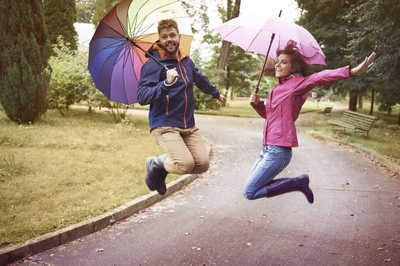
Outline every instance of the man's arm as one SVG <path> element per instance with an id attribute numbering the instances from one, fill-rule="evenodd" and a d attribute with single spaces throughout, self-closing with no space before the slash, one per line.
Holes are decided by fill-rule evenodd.
<path id="1" fill-rule="evenodd" d="M 165 86 L 164 81 L 159 81 L 160 77 L 161 67 L 158 66 L 149 61 L 149 62 L 144 65 L 141 70 L 141 75 L 137 93 L 137 98 L 140 105 L 146 105 L 151 103 L 159 99 L 164 96 L 167 91 L 167 86 Z"/>
<path id="2" fill-rule="evenodd" d="M 193 72 L 194 82 L 199 89 L 205 93 L 210 95 L 214 98 L 219 99 L 220 97 L 220 93 L 218 90 L 209 80 L 199 69 L 198 70 L 192 61 L 191 63 L 193 68 Z"/>

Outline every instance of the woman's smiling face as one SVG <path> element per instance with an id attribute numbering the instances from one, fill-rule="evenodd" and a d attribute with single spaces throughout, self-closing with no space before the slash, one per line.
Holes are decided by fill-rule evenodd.
<path id="1" fill-rule="evenodd" d="M 288 76 L 292 74 L 292 69 L 291 56 L 286 54 L 280 54 L 277 59 L 277 61 L 275 65 L 275 77 L 278 78 L 283 78 Z"/>

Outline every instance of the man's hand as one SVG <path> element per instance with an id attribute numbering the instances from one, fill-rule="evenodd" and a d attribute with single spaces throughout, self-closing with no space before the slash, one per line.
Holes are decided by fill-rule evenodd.
<path id="1" fill-rule="evenodd" d="M 217 99 L 220 103 L 224 105 L 226 103 L 226 99 L 224 95 L 220 94 L 219 98 Z"/>
<path id="2" fill-rule="evenodd" d="M 354 76 L 361 75 L 367 72 L 373 65 L 374 59 L 375 61 L 376 54 L 377 53 L 373 52 L 367 57 L 366 57 L 364 61 L 357 66 L 351 69 L 351 76 Z"/>
<path id="3" fill-rule="evenodd" d="M 171 68 L 173 69 L 169 69 L 166 73 L 166 80 L 167 84 L 171 84 L 171 85 L 176 82 L 179 77 L 179 75 L 176 69 L 177 68 Z"/>

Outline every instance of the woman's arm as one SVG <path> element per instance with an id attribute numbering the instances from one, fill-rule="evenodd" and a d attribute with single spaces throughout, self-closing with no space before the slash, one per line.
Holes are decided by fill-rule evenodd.
<path id="1" fill-rule="evenodd" d="M 333 83 L 336 81 L 348 78 L 352 76 L 360 75 L 364 74 L 373 66 L 373 62 L 376 56 L 375 52 L 373 52 L 361 63 L 353 68 L 347 66 L 335 69 L 321 71 L 308 76 L 294 89 L 296 94 L 301 95 L 306 93 L 315 87 L 319 85 L 328 85 Z"/>
<path id="2" fill-rule="evenodd" d="M 266 112 L 264 102 L 260 100 L 260 96 L 256 93 L 252 93 L 250 99 L 250 103 L 253 108 L 261 117 L 266 118 Z"/>

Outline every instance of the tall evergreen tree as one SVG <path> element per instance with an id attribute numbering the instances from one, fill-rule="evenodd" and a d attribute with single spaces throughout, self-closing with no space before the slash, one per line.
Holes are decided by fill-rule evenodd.
<path id="1" fill-rule="evenodd" d="M 44 0 L 45 19 L 48 30 L 49 36 L 49 40 L 51 44 L 57 44 L 57 37 L 62 36 L 65 44 L 73 50 L 77 50 L 77 34 L 73 25 L 76 20 L 76 13 L 75 0 Z"/>
<path id="2" fill-rule="evenodd" d="M 5 15 L 0 17 L 0 38 L 2 50 L 0 56 L 0 69 L 1 73 L 0 86 L 0 101 L 8 117 L 12 120 L 18 123 L 28 123 L 36 121 L 46 110 L 47 104 L 46 97 L 49 77 L 47 69 L 47 63 L 49 56 L 49 47 L 47 39 L 47 33 L 44 21 L 43 8 L 41 0 L 32 0 L 30 1 L 4 1 L 0 7 L 0 12 Z"/>

